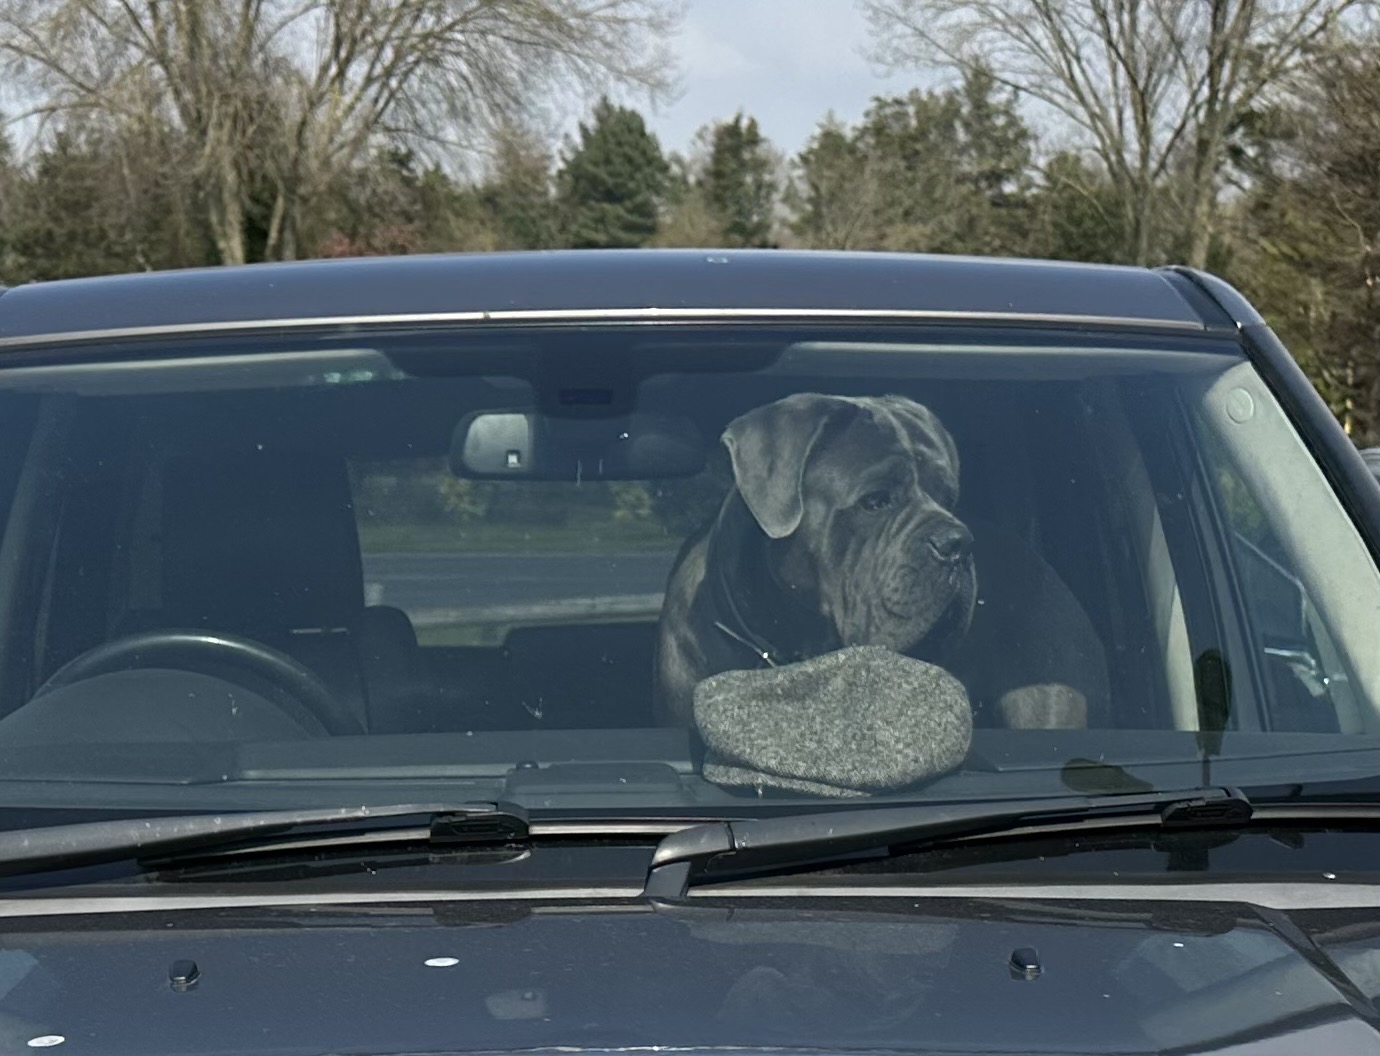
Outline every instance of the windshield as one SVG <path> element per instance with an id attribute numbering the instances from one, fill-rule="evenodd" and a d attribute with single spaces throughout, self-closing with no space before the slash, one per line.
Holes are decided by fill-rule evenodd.
<path id="1" fill-rule="evenodd" d="M 11 359 L 0 387 L 0 804 L 183 809 L 499 799 L 553 811 L 728 815 L 831 801 L 907 801 L 1315 781 L 1380 775 L 1380 578 L 1353 524 L 1255 370 L 1228 341 L 844 326 L 693 325 L 362 332 L 281 339 L 217 336 Z"/>

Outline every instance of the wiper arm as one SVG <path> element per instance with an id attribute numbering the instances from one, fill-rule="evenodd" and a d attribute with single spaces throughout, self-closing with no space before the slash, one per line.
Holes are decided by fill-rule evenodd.
<path id="1" fill-rule="evenodd" d="M 954 838 L 999 833 L 1033 825 L 1054 826 L 1109 819 L 1140 825 L 1151 824 L 1166 828 L 1240 827 L 1250 822 L 1253 806 L 1239 790 L 1225 788 L 1208 788 L 1185 791 L 1013 800 L 955 804 L 937 803 L 899 807 L 851 808 L 764 819 L 707 823 L 682 830 L 663 838 L 653 856 L 645 891 L 650 898 L 682 898 L 691 885 L 815 867 L 861 853 Z"/>
<path id="2" fill-rule="evenodd" d="M 521 845 L 529 840 L 527 813 L 517 805 L 502 803 L 466 803 L 462 804 L 411 804 L 383 806 L 188 815 L 93 822 L 0 832 L 0 875 L 12 875 L 131 859 L 139 859 L 244 847 L 279 839 L 397 830 L 399 835 L 421 828 L 428 847 Z"/>
<path id="3" fill-rule="evenodd" d="M 1249 823 L 1253 808 L 1243 794 L 1233 789 L 1211 788 L 1188 791 L 847 809 L 755 820 L 720 821 L 691 825 L 619 825 L 620 830 L 662 837 L 653 856 L 645 892 L 652 897 L 680 897 L 692 883 L 733 879 L 816 865 L 859 853 L 950 838 L 1002 832 L 1031 825 L 1065 825 L 1095 819 L 1173 828 L 1234 827 Z M 62 825 L 0 832 L 0 876 L 129 860 L 159 859 L 198 853 L 223 853 L 303 840 L 409 838 L 433 848 L 516 846 L 528 844 L 533 836 L 525 809 L 510 803 L 439 803 L 169 816 Z"/>

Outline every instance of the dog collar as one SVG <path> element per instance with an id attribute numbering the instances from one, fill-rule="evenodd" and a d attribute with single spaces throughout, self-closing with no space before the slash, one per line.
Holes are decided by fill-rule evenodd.
<path id="1" fill-rule="evenodd" d="M 748 627 L 738 607 L 724 572 L 720 571 L 712 579 L 710 590 L 714 608 L 719 617 L 713 621 L 713 625 L 730 639 L 749 650 L 767 667 L 775 668 L 779 665 L 778 652 L 771 644 L 753 633 Z"/>
<path id="2" fill-rule="evenodd" d="M 721 621 L 715 619 L 714 626 L 725 634 L 750 650 L 755 654 L 769 667 L 775 668 L 777 664 L 772 655 L 771 651 L 762 647 L 743 635 L 736 632 Z"/>

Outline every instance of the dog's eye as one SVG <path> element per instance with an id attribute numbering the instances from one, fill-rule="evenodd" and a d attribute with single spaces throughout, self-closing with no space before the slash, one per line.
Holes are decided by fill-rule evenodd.
<path id="1" fill-rule="evenodd" d="M 886 509 L 892 505 L 892 496 L 890 492 L 884 491 L 876 491 L 865 495 L 859 500 L 859 506 L 864 510 L 870 512 L 876 512 Z"/>

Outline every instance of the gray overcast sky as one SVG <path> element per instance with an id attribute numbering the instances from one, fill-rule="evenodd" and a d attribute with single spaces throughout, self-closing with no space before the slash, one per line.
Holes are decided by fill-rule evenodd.
<path id="1" fill-rule="evenodd" d="M 847 122 L 858 119 L 874 95 L 902 93 L 927 81 L 918 71 L 882 77 L 862 55 L 868 36 L 866 21 L 853 0 L 683 0 L 685 16 L 672 46 L 679 63 L 680 93 L 652 109 L 643 98 L 628 101 L 642 111 L 666 151 L 686 152 L 697 129 L 711 121 L 730 118 L 739 109 L 757 118 L 765 135 L 788 156 L 797 152 L 830 109 Z M 571 134 L 588 109 L 583 105 L 556 108 L 553 131 Z M 23 142 L 31 128 L 20 128 L 15 137 Z"/>
<path id="2" fill-rule="evenodd" d="M 646 114 L 665 150 L 685 151 L 698 127 L 717 119 L 729 118 L 739 109 L 757 118 L 765 135 L 789 155 L 802 147 L 819 120 L 831 109 L 846 121 L 859 117 L 873 95 L 903 92 L 921 82 L 919 74 L 880 77 L 861 53 L 867 41 L 867 23 L 853 0 L 688 0 L 684 22 L 674 46 L 680 63 L 681 91 L 677 98 Z"/>

